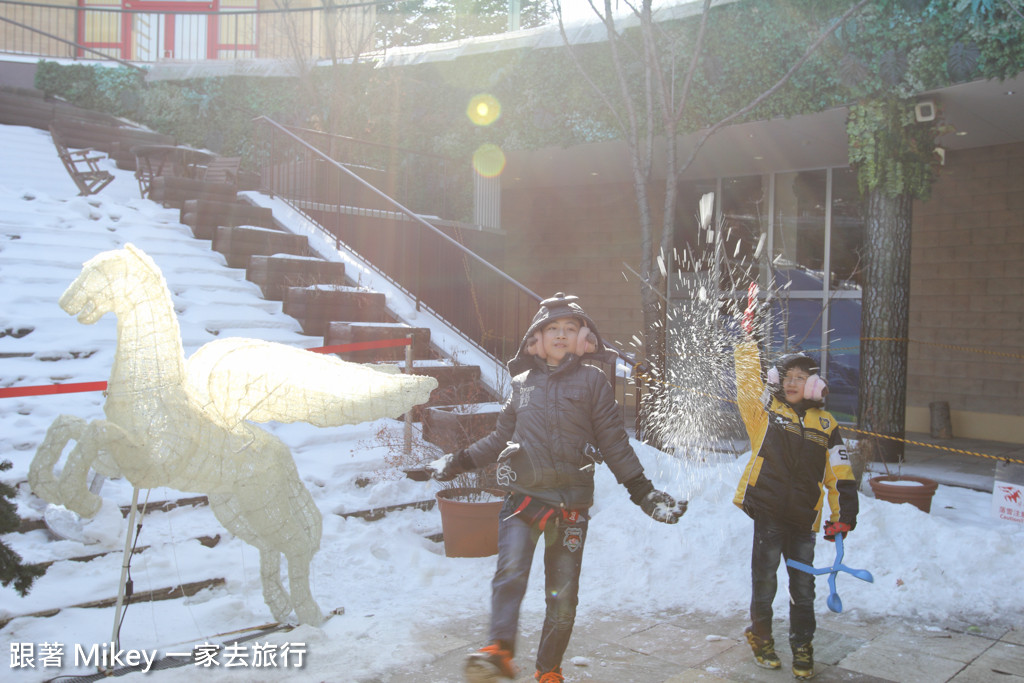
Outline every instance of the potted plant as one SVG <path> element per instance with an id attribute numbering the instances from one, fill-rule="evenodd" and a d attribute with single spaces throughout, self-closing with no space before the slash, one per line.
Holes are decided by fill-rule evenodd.
<path id="1" fill-rule="evenodd" d="M 485 557 L 497 554 L 498 522 L 506 491 L 497 489 L 455 485 L 442 487 L 436 494 L 437 506 L 441 516 L 445 554 L 449 557 Z"/>
<path id="2" fill-rule="evenodd" d="M 897 460 L 895 472 L 890 471 L 888 459 L 881 457 L 876 457 L 879 449 L 874 439 L 866 438 L 855 443 L 849 448 L 856 477 L 860 482 L 864 472 L 872 474 L 868 481 L 873 494 L 876 499 L 894 503 L 909 503 L 926 513 L 930 513 L 931 502 L 938 485 L 936 481 L 929 478 L 902 473 L 902 457 Z M 877 462 L 881 464 L 885 474 L 872 470 L 872 465 Z"/>
<path id="3" fill-rule="evenodd" d="M 441 514 L 446 556 L 451 557 L 482 557 L 497 554 L 498 518 L 506 492 L 496 488 L 495 467 L 490 467 L 483 470 L 460 475 L 436 493 L 438 508 Z M 493 431 L 501 406 L 496 403 L 468 403 L 464 404 L 426 407 L 422 414 L 424 440 L 439 446 L 444 453 L 454 453 Z"/>
<path id="4" fill-rule="evenodd" d="M 435 493 L 435 501 L 442 518 L 442 533 L 446 555 L 450 557 L 482 557 L 496 554 L 498 518 L 505 494 L 503 490 L 483 485 L 480 480 L 488 476 L 493 482 L 493 468 L 482 471 L 461 474 L 451 481 L 440 483 L 441 489 Z M 380 476 L 387 477 L 397 469 L 413 480 L 426 482 L 431 480 L 430 472 L 425 469 L 425 464 L 441 456 L 442 452 L 437 445 L 427 442 L 419 432 L 412 434 L 411 444 L 407 444 L 399 430 L 393 425 L 385 424 L 376 432 L 374 441 L 366 444 L 371 447 L 383 447 L 388 451 L 383 460 L 386 467 Z"/>

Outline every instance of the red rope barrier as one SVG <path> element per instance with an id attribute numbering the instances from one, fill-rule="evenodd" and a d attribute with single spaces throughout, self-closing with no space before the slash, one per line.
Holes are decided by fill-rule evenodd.
<path id="1" fill-rule="evenodd" d="M 91 382 L 48 385 L 21 387 L 14 387 L 0 388 L 0 398 L 71 393 L 97 391 L 105 390 L 108 382 L 102 381 Z"/>
<path id="2" fill-rule="evenodd" d="M 4 398 L 60 394 L 99 391 L 107 390 L 107 381 L 90 382 L 0 388 L 0 398 Z M 390 348 L 411 345 L 412 340 L 408 338 L 353 343 L 312 348 L 307 350 L 319 353 L 334 353 L 382 348 Z"/>

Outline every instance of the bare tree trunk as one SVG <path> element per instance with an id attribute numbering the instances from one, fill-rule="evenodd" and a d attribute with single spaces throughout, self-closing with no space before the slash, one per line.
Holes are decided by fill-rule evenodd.
<path id="1" fill-rule="evenodd" d="M 880 187 L 868 193 L 865 237 L 867 273 L 862 301 L 862 332 L 858 421 L 862 429 L 876 434 L 902 439 L 905 433 L 907 368 L 907 338 L 909 326 L 910 260 L 912 209 L 912 198 L 906 193 L 893 197 L 886 196 Z M 870 455 L 885 462 L 900 462 L 903 454 L 903 441 L 873 437 L 866 444 Z"/>

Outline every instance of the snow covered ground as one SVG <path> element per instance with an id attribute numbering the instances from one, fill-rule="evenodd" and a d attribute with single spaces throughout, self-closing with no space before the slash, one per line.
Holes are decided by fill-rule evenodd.
<path id="1" fill-rule="evenodd" d="M 177 222 L 178 213 L 140 198 L 133 175 L 106 162 L 118 178 L 97 197 L 79 198 L 44 131 L 0 125 L 5 161 L 0 169 L 0 353 L 0 387 L 107 380 L 115 346 L 115 322 L 110 316 L 86 327 L 58 308 L 57 299 L 90 256 L 132 242 L 158 263 L 172 291 L 187 355 L 215 336 L 246 336 L 312 348 L 323 340 L 302 336 L 297 323 L 280 312 L 280 303 L 261 300 L 258 288 Z M 441 530 L 437 511 L 406 510 L 371 523 L 334 514 L 431 498 L 436 486 L 402 479 L 378 431 L 402 432 L 400 422 L 384 420 L 351 427 L 322 429 L 300 424 L 266 426 L 290 447 L 302 479 L 324 516 L 323 539 L 312 566 L 313 594 L 323 610 L 345 609 L 319 628 L 306 626 L 260 639 L 274 647 L 304 643 L 304 668 L 249 669 L 213 667 L 202 672 L 203 681 L 234 680 L 354 681 L 430 658 L 414 636 L 434 620 L 486 614 L 494 558 L 453 559 L 427 537 Z M 711 456 L 703 462 L 683 462 L 634 442 L 655 485 L 690 500 L 689 511 L 676 527 L 653 523 L 634 506 L 606 468 L 600 468 L 582 585 L 579 620 L 619 610 L 642 614 L 667 610 L 741 614 L 748 604 L 751 522 L 730 503 L 745 457 Z M 845 618 L 854 620 L 888 616 L 940 624 L 947 620 L 1024 624 L 1024 528 L 992 517 L 990 494 L 941 486 L 929 514 L 862 495 L 859 525 L 847 541 L 846 564 L 873 572 L 873 584 L 839 577 Z M 135 592 L 219 577 L 226 582 L 190 598 L 129 605 L 119 633 L 122 649 L 188 653 L 196 645 L 225 642 L 228 633 L 273 621 L 261 595 L 257 551 L 224 531 L 206 506 L 149 513 L 143 518 L 139 545 L 148 547 L 130 563 Z M 5 535 L 4 540 L 31 563 L 108 552 L 88 562 L 56 562 L 23 599 L 9 587 L 0 589 L 0 618 L 10 621 L 1 631 L 10 666 L 4 680 L 29 682 L 96 669 L 74 665 L 76 646 L 85 651 L 111 641 L 114 609 L 64 609 L 70 605 L 116 596 L 127 522 L 107 514 L 85 526 L 95 543 L 51 539 L 44 531 Z M 103 396 L 97 392 L 0 399 L 0 458 L 14 462 L 3 481 L 23 483 L 36 448 L 56 415 L 71 414 L 89 420 L 101 417 Z M 524 606 L 524 618 L 538 623 L 543 608 L 539 561 Z M 101 494 L 112 503 L 128 505 L 133 490 L 125 481 L 107 481 Z M 22 485 L 17 503 L 22 517 L 39 519 L 45 506 Z M 193 666 L 148 673 L 150 680 L 177 680 L 197 675 Z M 195 494 L 161 489 L 141 492 L 141 500 L 164 501 Z M 819 540 L 818 566 L 831 562 L 834 546 Z M 820 579 L 817 608 L 825 613 L 827 589 Z M 14 666 L 27 652 L 32 645 L 35 666 Z M 218 535 L 221 541 L 209 549 L 195 538 Z M 55 662 L 53 643 L 62 646 L 62 667 L 46 666 Z M 48 617 L 20 617 L 45 610 L 60 610 Z M 786 593 L 780 589 L 776 609 L 785 609 Z M 483 641 L 483 632 L 465 637 Z"/>

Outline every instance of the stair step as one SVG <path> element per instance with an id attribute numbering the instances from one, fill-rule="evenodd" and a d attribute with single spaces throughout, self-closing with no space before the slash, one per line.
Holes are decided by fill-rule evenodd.
<path id="1" fill-rule="evenodd" d="M 481 371 L 478 365 L 452 365 L 442 361 L 433 362 L 429 361 L 425 362 L 420 361 L 413 364 L 413 374 L 429 376 L 438 380 L 438 386 L 431 394 L 429 401 L 415 409 L 414 415 L 419 419 L 419 412 L 424 406 L 446 406 L 470 403 L 490 402 L 495 400 L 486 386 L 481 380 Z"/>
<path id="2" fill-rule="evenodd" d="M 306 335 L 325 336 L 330 322 L 337 321 L 370 322 L 389 322 L 385 294 L 360 288 L 326 284 L 302 287 L 289 287 L 284 298 L 283 312 L 297 319 Z"/>
<path id="3" fill-rule="evenodd" d="M 185 201 L 199 199 L 231 202 L 237 198 L 237 185 L 230 183 L 216 183 L 195 179 L 161 175 L 153 178 L 150 186 L 149 199 L 161 203 L 166 207 L 182 208 Z"/>
<path id="4" fill-rule="evenodd" d="M 264 297 L 269 300 L 283 301 L 288 287 L 301 287 L 322 284 L 345 285 L 345 264 L 339 261 L 327 261 L 316 257 L 275 254 L 276 255 L 253 255 L 246 271 L 246 279 L 259 285 Z"/>
<path id="5" fill-rule="evenodd" d="M 429 406 L 421 412 L 422 434 L 425 441 L 435 444 L 446 453 L 453 453 L 468 446 L 493 431 L 500 413 L 500 403 L 485 403 L 483 404 L 467 404 L 455 406 Z"/>
<path id="6" fill-rule="evenodd" d="M 325 346 L 387 340 L 402 338 L 412 334 L 413 360 L 433 359 L 430 347 L 430 328 L 415 328 L 404 323 L 350 322 L 335 322 L 329 322 L 324 341 Z M 362 363 L 401 360 L 405 358 L 406 346 L 348 351 L 338 354 L 341 359 L 352 362 Z"/>
<path id="7" fill-rule="evenodd" d="M 307 236 L 250 226 L 218 226 L 213 238 L 212 249 L 224 255 L 228 266 L 234 268 L 247 268 L 252 255 L 271 255 L 281 253 L 306 256 L 309 252 Z"/>
<path id="8" fill-rule="evenodd" d="M 240 201 L 220 201 L 201 199 L 189 199 L 184 202 L 180 212 L 180 222 L 190 227 L 195 237 L 201 239 L 212 239 L 217 227 L 249 225 L 271 229 L 278 229 L 270 208 L 256 206 Z"/>

